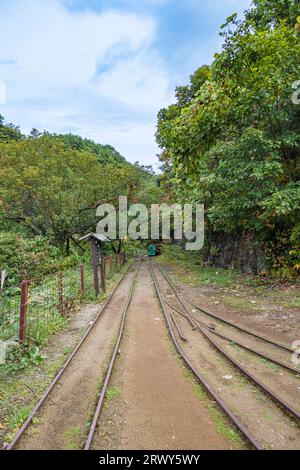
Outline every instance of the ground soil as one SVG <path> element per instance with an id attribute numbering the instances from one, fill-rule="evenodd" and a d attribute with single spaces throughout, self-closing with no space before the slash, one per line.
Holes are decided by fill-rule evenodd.
<path id="1" fill-rule="evenodd" d="M 242 374 L 225 358 L 220 354 L 202 334 L 199 330 L 193 331 L 187 320 L 173 310 L 178 324 L 187 340 L 185 343 L 181 341 L 176 330 L 175 333 L 183 349 L 196 369 L 200 371 L 211 385 L 235 413 L 249 430 L 266 449 L 300 449 L 300 426 L 282 410 L 265 394 Z M 299 403 L 299 379 L 288 372 L 283 372 L 279 369 L 270 367 L 269 363 L 262 362 L 243 352 L 239 353 L 235 346 L 231 345 L 224 341 L 214 338 L 217 343 L 221 344 L 233 356 L 239 359 L 247 368 L 296 408 L 295 401 Z M 184 312 L 184 308 L 177 299 L 175 294 L 158 269 L 156 268 L 155 272 L 163 295 L 171 305 Z M 246 342 L 253 346 L 249 337 Z M 167 307 L 168 315 L 173 311 Z M 210 323 L 206 317 L 206 322 Z"/>
<path id="2" fill-rule="evenodd" d="M 145 262 L 141 267 L 129 310 L 119 356 L 113 374 L 110 391 L 97 430 L 93 445 L 94 449 L 228 449 L 235 448 L 230 440 L 217 431 L 211 412 L 205 404 L 200 401 L 195 392 L 194 384 L 184 376 L 182 365 L 175 355 L 165 328 L 165 324 L 147 265 Z"/>
<path id="3" fill-rule="evenodd" d="M 300 340 L 300 308 L 296 308 L 288 305 L 282 305 L 276 304 L 276 298 L 280 296 L 281 300 L 284 295 L 284 286 L 273 291 L 267 291 L 265 288 L 265 293 L 256 293 L 257 289 L 251 288 L 245 286 L 237 288 L 228 288 L 206 285 L 192 286 L 185 282 L 181 281 L 180 276 L 174 267 L 163 266 L 169 275 L 175 279 L 178 290 L 184 294 L 194 303 L 203 307 L 226 319 L 236 322 L 257 332 L 291 347 L 294 341 Z M 289 294 L 294 291 L 299 293 L 299 286 L 289 286 Z"/>

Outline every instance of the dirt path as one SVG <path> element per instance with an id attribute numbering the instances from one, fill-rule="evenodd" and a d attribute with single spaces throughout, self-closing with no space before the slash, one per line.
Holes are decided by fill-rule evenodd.
<path id="1" fill-rule="evenodd" d="M 105 372 L 106 363 L 112 347 L 113 338 L 117 334 L 124 304 L 126 300 L 133 273 L 131 270 L 126 276 L 118 288 L 112 300 L 104 314 L 99 320 L 56 386 L 37 417 L 22 438 L 17 448 L 23 450 L 38 450 L 81 449 L 83 444 L 88 422 L 94 409 L 95 403 L 102 377 Z"/>
<path id="2" fill-rule="evenodd" d="M 195 385 L 185 377 L 181 363 L 177 360 L 166 332 L 165 325 L 146 262 L 141 267 L 129 311 L 120 353 L 113 375 L 105 408 L 100 419 L 93 445 L 93 449 L 230 449 L 234 447 L 231 441 L 217 431 L 211 412 L 205 404 L 200 401 L 195 392 Z"/>

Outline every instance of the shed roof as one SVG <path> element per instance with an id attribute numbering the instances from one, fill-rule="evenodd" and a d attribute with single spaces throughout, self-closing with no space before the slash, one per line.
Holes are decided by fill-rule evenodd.
<path id="1" fill-rule="evenodd" d="M 90 233 L 79 239 L 79 241 L 85 241 L 89 240 L 94 239 L 99 242 L 110 242 L 110 240 L 102 234 Z"/>

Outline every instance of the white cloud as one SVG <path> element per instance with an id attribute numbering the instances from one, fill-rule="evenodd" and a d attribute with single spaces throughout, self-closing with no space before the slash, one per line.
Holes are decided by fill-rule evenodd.
<path id="1" fill-rule="evenodd" d="M 65 10 L 56 0 L 46 0 L 42 2 L 36 0 L 20 1 L 11 2 L 10 8 L 0 18 L 0 25 L 1 35 L 7 39 L 1 46 L 1 59 L 13 60 L 18 66 L 18 70 L 14 70 L 14 81 L 23 81 L 23 85 L 34 95 L 44 88 L 55 87 L 67 87 L 87 85 L 95 73 L 98 62 L 104 59 L 107 52 L 120 42 L 133 52 L 142 47 L 145 42 L 151 41 L 154 26 L 151 20 L 133 15 L 109 12 L 98 15 L 91 13 L 72 14 Z M 1 66 L 1 73 L 5 73 L 5 65 Z M 6 67 L 10 79 L 9 71 L 12 67 Z"/>
<path id="2" fill-rule="evenodd" d="M 132 162 L 139 161 L 144 163 L 153 165 L 156 169 L 158 166 L 158 162 L 156 155 L 160 152 L 153 137 L 155 126 L 155 122 L 144 124 L 137 123 L 129 126 L 119 127 L 117 126 L 101 130 L 100 134 L 103 141 L 110 142 L 116 141 L 119 142 L 118 150 L 124 155 L 130 154 Z M 99 135 L 99 130 L 97 129 L 88 132 L 88 137 L 96 140 Z"/>
<path id="3" fill-rule="evenodd" d="M 90 12 L 70 12 L 57 0 L 14 0 L 6 4 L 0 3 L 0 35 L 7 39 L 1 43 L 0 56 L 0 78 L 7 82 L 8 104 L 0 110 L 9 120 L 21 124 L 22 130 L 28 132 L 32 126 L 58 132 L 74 128 L 83 135 L 88 134 L 90 126 L 97 125 L 92 137 L 99 141 L 114 145 L 132 161 L 138 158 L 145 161 L 151 157 L 155 151 L 153 117 L 158 109 L 170 98 L 170 87 L 164 65 L 159 56 L 150 52 L 155 32 L 154 20 L 148 16 L 124 13 L 117 11 L 106 11 L 98 14 Z M 109 108 L 109 101 L 115 109 L 124 107 L 128 108 L 127 133 L 110 130 L 109 113 L 105 113 L 105 109 Z M 151 120 L 151 126 L 142 124 L 139 132 L 136 128 L 136 118 L 130 115 L 135 109 L 145 119 Z M 144 152 L 137 142 L 143 134 Z M 100 105 L 98 109 L 94 106 L 94 102 Z"/>
<path id="4" fill-rule="evenodd" d="M 5 106 L 0 104 L 0 111 L 8 120 L 21 125 L 22 131 L 29 132 L 32 127 L 55 132 L 75 132 L 100 142 L 112 144 L 131 161 L 154 162 L 157 150 L 154 137 L 156 112 L 173 101 L 173 91 L 175 84 L 185 83 L 189 74 L 202 64 L 211 60 L 220 43 L 217 34 L 209 33 L 201 39 L 190 37 L 174 46 L 171 62 L 168 57 L 162 58 L 156 28 L 159 23 L 159 17 L 125 12 L 129 5 L 131 11 L 141 11 L 146 3 L 149 7 L 154 5 L 173 4 L 173 0 L 124 0 L 124 11 L 109 9 L 110 5 L 123 2 L 102 2 L 107 9 L 99 13 L 87 10 L 76 13 L 65 7 L 66 3 L 73 4 L 72 0 L 0 0 L 0 80 L 5 80 L 7 98 Z M 186 10 L 192 8 L 192 14 L 202 15 L 214 24 L 218 18 L 249 5 L 250 0 L 216 0 L 213 7 L 211 0 L 178 0 Z"/>
<path id="5" fill-rule="evenodd" d="M 101 75 L 96 81 L 96 86 L 99 94 L 110 98 L 116 100 L 130 108 L 141 108 L 150 112 L 155 113 L 163 106 L 167 104 L 171 101 L 173 95 L 170 91 L 170 83 L 166 72 L 159 56 L 151 54 L 149 50 L 143 51 L 128 59 L 117 61 L 111 69 Z"/>

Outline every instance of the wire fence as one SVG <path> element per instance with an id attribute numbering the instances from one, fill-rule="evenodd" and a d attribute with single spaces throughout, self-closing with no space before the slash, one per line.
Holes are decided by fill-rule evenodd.
<path id="1" fill-rule="evenodd" d="M 61 328 L 65 323 L 69 313 L 74 310 L 85 300 L 94 300 L 96 291 L 95 280 L 95 273 L 90 263 L 73 267 L 64 271 L 49 275 L 38 281 L 33 279 L 23 280 L 20 286 L 13 290 L 14 294 L 9 291 L 0 291 L 0 341 L 9 341 L 16 340 L 23 343 L 32 342 L 38 344 L 43 343 L 49 335 Z M 104 286 L 105 291 L 105 280 L 111 276 L 125 263 L 127 258 L 125 254 L 118 254 L 114 256 L 102 257 L 98 269 L 98 274 L 103 272 Z"/>

